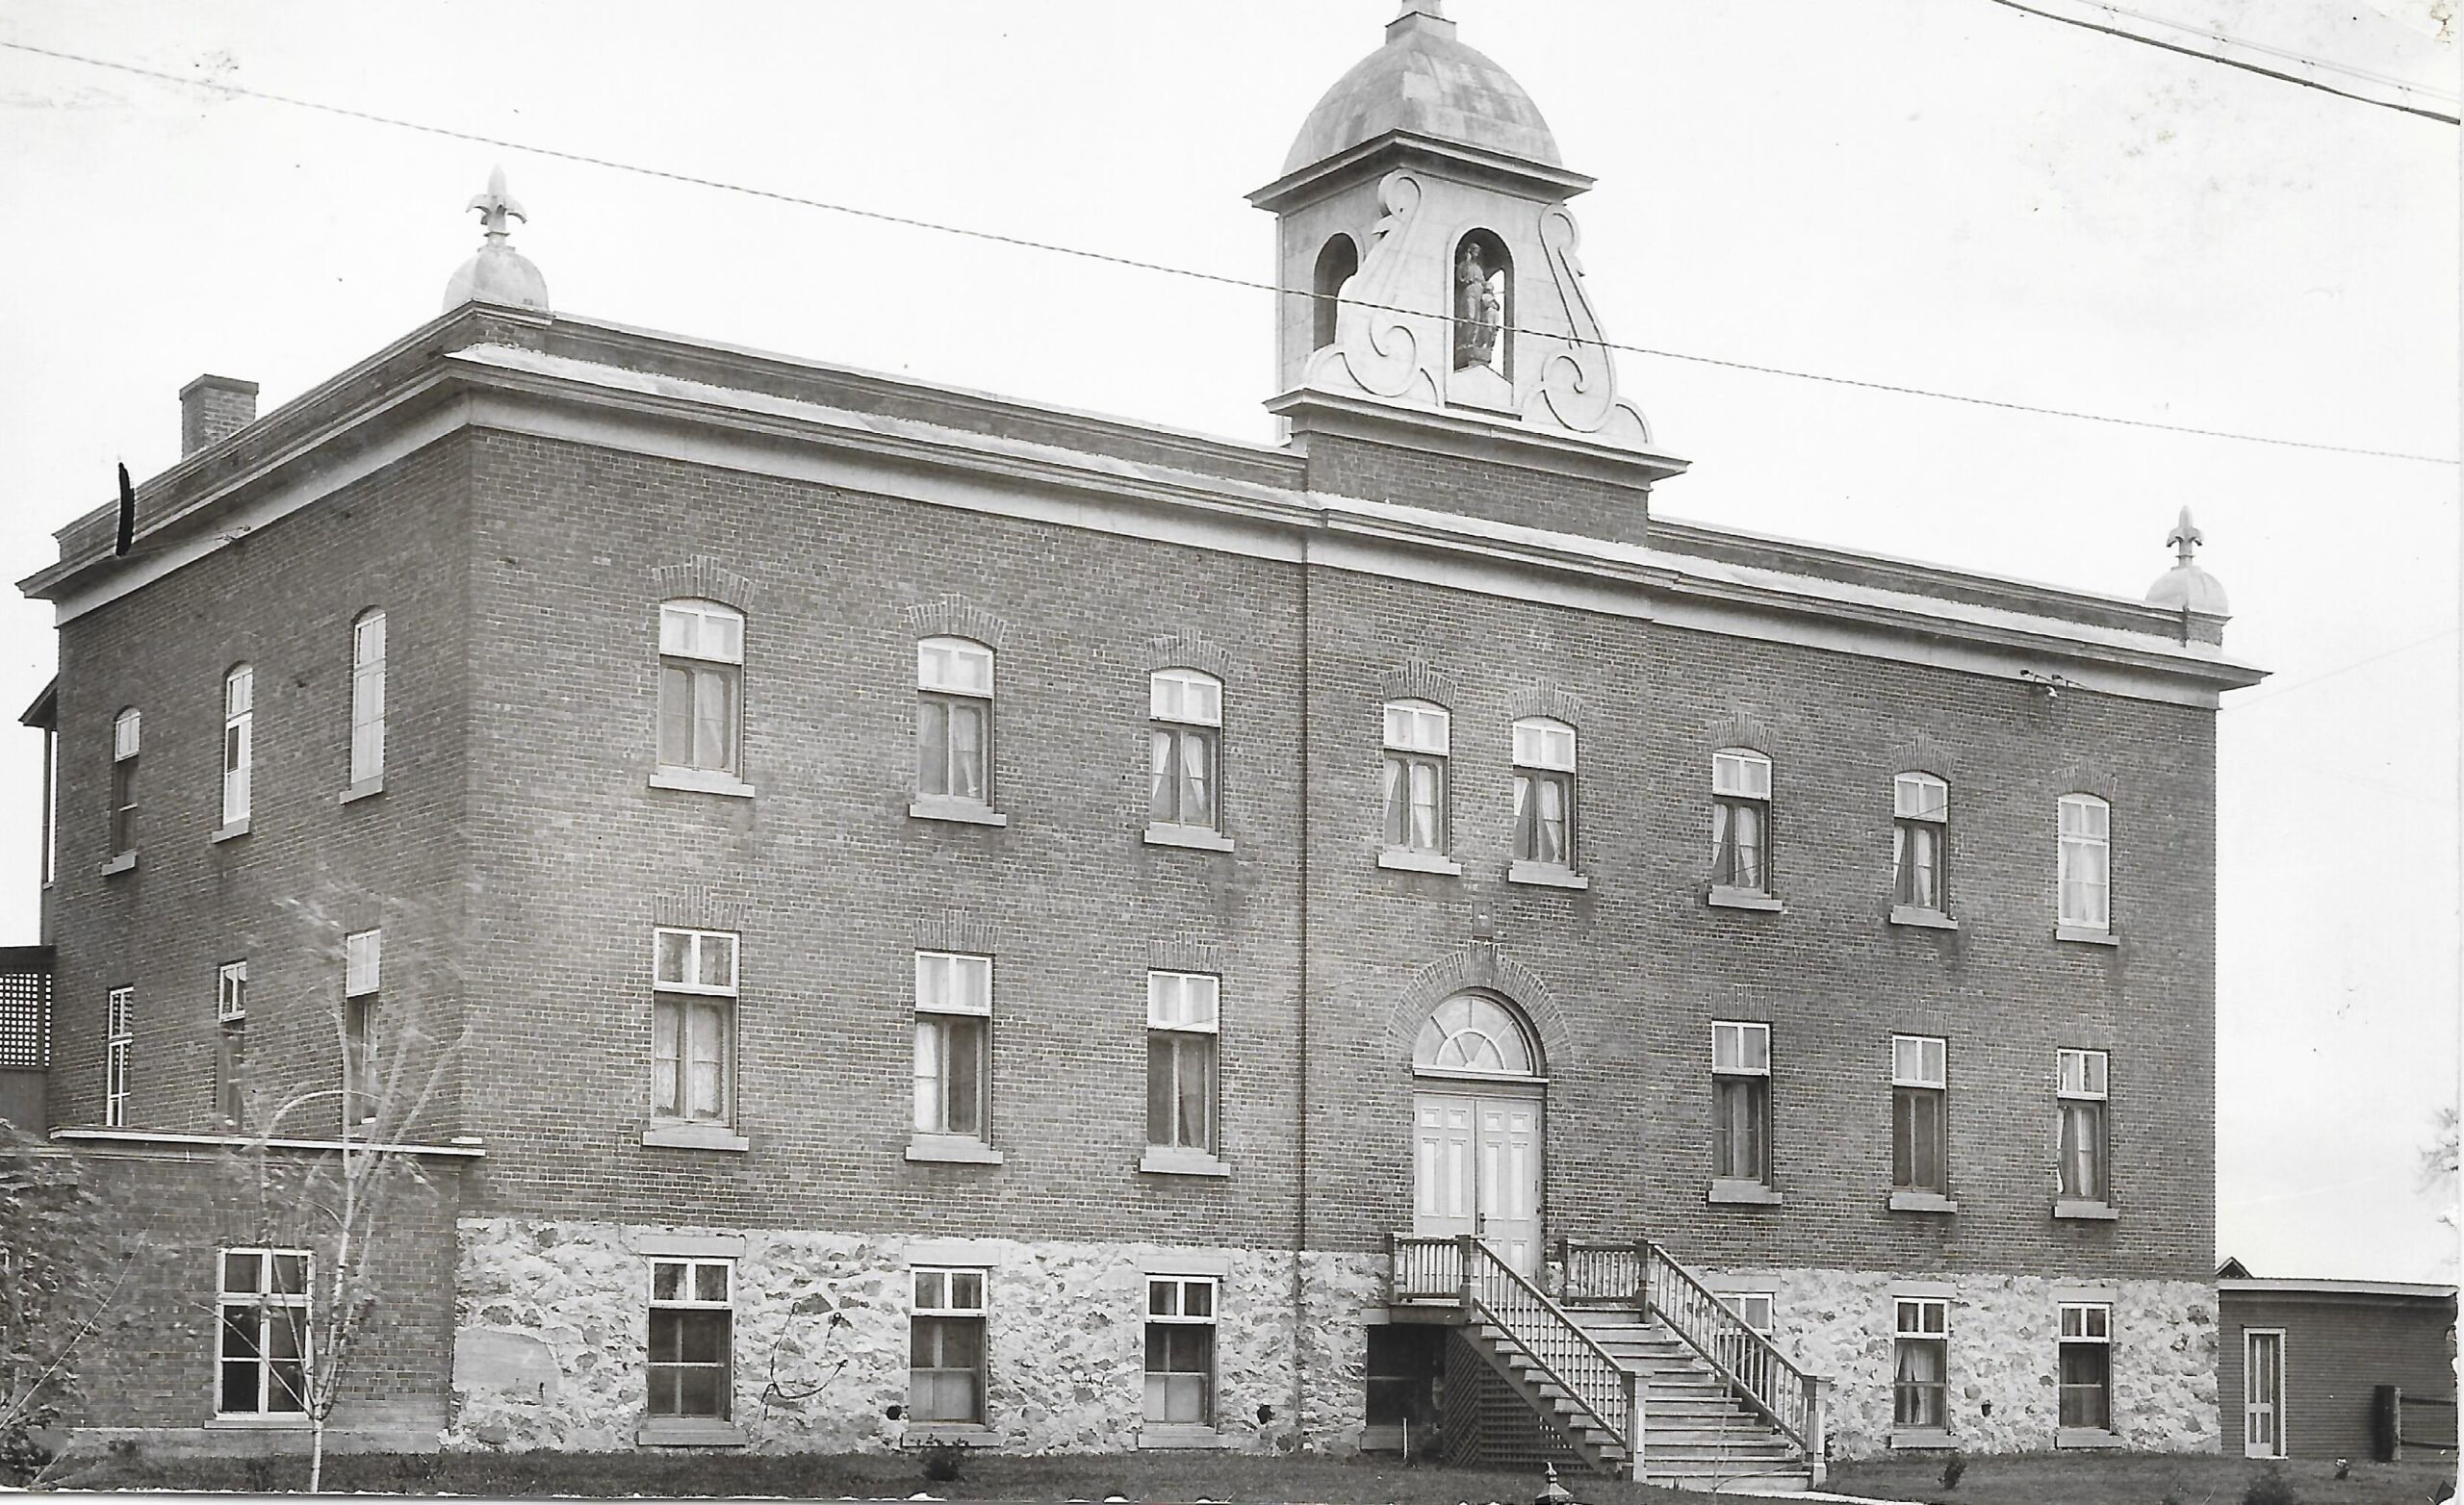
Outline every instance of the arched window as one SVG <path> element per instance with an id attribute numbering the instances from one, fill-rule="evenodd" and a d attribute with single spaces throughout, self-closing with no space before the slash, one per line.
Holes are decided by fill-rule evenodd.
<path id="1" fill-rule="evenodd" d="M 1751 749 L 1732 748 L 1715 752 L 1713 760 L 1714 887 L 1767 894 L 1771 886 L 1770 858 L 1772 825 L 1772 760 Z"/>
<path id="2" fill-rule="evenodd" d="M 1947 912 L 1948 785 L 1942 778 L 1920 771 L 1897 774 L 1893 780 L 1894 827 L 1894 906 L 1938 913 Z"/>
<path id="3" fill-rule="evenodd" d="M 141 712 L 133 706 L 120 710 L 114 720 L 110 822 L 111 852 L 116 856 L 136 852 L 134 826 L 137 807 L 137 779 L 141 743 Z"/>
<path id="4" fill-rule="evenodd" d="M 253 749 L 253 675 L 251 667 L 243 663 L 227 671 L 224 683 L 225 720 L 223 737 L 221 824 L 226 829 L 244 825 L 249 818 L 251 800 L 251 771 Z"/>
<path id="5" fill-rule="evenodd" d="M 1358 249 L 1349 235 L 1337 234 L 1326 242 L 1318 257 L 1313 275 L 1312 349 L 1322 348 L 1336 343 L 1341 293 L 1346 283 L 1359 270 Z"/>
<path id="6" fill-rule="evenodd" d="M 1514 797 L 1513 860 L 1567 869 L 1574 864 L 1576 728 L 1561 721 L 1540 716 L 1517 719 L 1512 727 Z"/>
<path id="7" fill-rule="evenodd" d="M 1447 851 L 1448 770 L 1450 742 L 1450 717 L 1446 708 L 1425 701 L 1397 700 L 1384 704 L 1383 842 L 1388 849 L 1438 855 Z"/>
<path id="8" fill-rule="evenodd" d="M 1503 1003 L 1484 993 L 1467 992 L 1452 995 L 1438 1006 L 1422 1027 L 1414 1047 L 1415 1069 L 1505 1077 L 1533 1077 L 1539 1075 L 1537 1052 L 1521 1021 Z"/>
<path id="9" fill-rule="evenodd" d="M 384 762 L 387 618 L 383 610 L 371 608 L 356 619 L 352 626 L 350 756 L 349 781 L 355 786 L 382 777 Z"/>
<path id="10" fill-rule="evenodd" d="M 1151 823 L 1217 829 L 1220 823 L 1219 738 L 1222 716 L 1222 683 L 1216 676 L 1196 670 L 1176 668 L 1157 671 L 1150 677 L 1150 819 Z"/>
<path id="11" fill-rule="evenodd" d="M 745 640 L 745 617 L 738 609 L 712 600 L 680 599 L 661 603 L 657 765 L 663 770 L 741 777 L 741 683 Z"/>
<path id="12" fill-rule="evenodd" d="M 1475 229 L 1458 241 L 1450 268 L 1451 287 L 1450 305 L 1453 312 L 1453 370 L 1487 366 L 1502 376 L 1511 378 L 1511 331 L 1514 321 L 1514 283 L 1510 254 L 1502 239 L 1490 230 Z"/>
<path id="13" fill-rule="evenodd" d="M 2059 801 L 2058 925 L 2106 931 L 2111 928 L 2110 804 L 2094 795 L 2076 793 L 2063 796 Z"/>
<path id="14" fill-rule="evenodd" d="M 921 639 L 917 645 L 918 729 L 918 795 L 988 806 L 995 653 L 988 646 L 954 636 Z"/>

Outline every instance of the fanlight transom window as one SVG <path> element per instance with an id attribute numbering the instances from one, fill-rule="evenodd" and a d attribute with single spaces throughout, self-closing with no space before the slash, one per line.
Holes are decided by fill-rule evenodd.
<path id="1" fill-rule="evenodd" d="M 1442 1002 L 1423 1026 L 1414 1049 L 1414 1064 L 1420 1069 L 1509 1077 L 1538 1076 L 1536 1058 L 1523 1025 L 1503 1004 L 1478 993 L 1461 993 Z"/>

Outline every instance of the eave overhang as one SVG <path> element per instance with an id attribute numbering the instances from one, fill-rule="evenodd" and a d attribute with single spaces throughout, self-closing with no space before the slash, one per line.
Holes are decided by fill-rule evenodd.
<path id="1" fill-rule="evenodd" d="M 1274 214 L 1329 192 L 1365 175 L 1417 163 L 1442 166 L 1468 178 L 1553 203 L 1586 192 L 1597 180 L 1579 172 L 1397 128 L 1284 175 L 1245 196 L 1255 207 Z"/>

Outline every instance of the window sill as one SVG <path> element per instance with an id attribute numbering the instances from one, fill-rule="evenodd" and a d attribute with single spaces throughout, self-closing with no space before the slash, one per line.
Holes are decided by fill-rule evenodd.
<path id="1" fill-rule="evenodd" d="M 1382 869 L 1423 873 L 1446 876 L 1461 876 L 1462 866 L 1442 854 L 1403 848 L 1384 848 L 1379 853 L 1376 865 Z"/>
<path id="2" fill-rule="evenodd" d="M 757 788 L 733 775 L 719 771 L 660 767 L 650 778 L 649 786 L 654 789 L 705 793 L 733 798 L 752 799 L 757 794 Z"/>
<path id="3" fill-rule="evenodd" d="M 1227 853 L 1234 851 L 1233 841 L 1212 828 L 1168 823 L 1151 823 L 1144 828 L 1142 838 L 1145 845 Z"/>
<path id="4" fill-rule="evenodd" d="M 909 816 L 914 819 L 941 821 L 999 828 L 1009 826 L 1008 816 L 989 806 L 976 802 L 928 796 L 911 801 L 908 810 Z"/>
<path id="5" fill-rule="evenodd" d="M 1706 902 L 1709 906 L 1771 912 L 1784 912 L 1784 906 L 1776 896 L 1764 891 L 1713 885 L 1707 893 Z"/>
<path id="6" fill-rule="evenodd" d="M 2059 942 L 2071 942 L 2115 947 L 2118 946 L 2118 936 L 2112 929 L 2058 924 L 2053 937 Z"/>
<path id="7" fill-rule="evenodd" d="M 1958 922 L 1942 911 L 1915 906 L 1893 905 L 1889 910 L 1888 921 L 1891 925 L 1956 931 L 1960 929 Z"/>
<path id="8" fill-rule="evenodd" d="M 2119 1434 L 2106 1429 L 2059 1427 L 2057 1431 L 2055 1445 L 2057 1449 L 2119 1448 L 2127 1445 Z"/>
<path id="9" fill-rule="evenodd" d="M 1207 1152 L 1185 1148 L 1150 1145 L 1144 1150 L 1139 1168 L 1143 1173 L 1168 1175 L 1229 1178 L 1232 1168 L 1218 1156 Z"/>
<path id="10" fill-rule="evenodd" d="M 1583 891 L 1590 886 L 1588 878 L 1563 865 L 1518 860 L 1511 862 L 1507 875 L 1508 882 Z"/>
<path id="11" fill-rule="evenodd" d="M 1888 1434 L 1886 1446 L 1895 1449 L 1955 1449 L 1959 1443 L 1948 1429 L 1895 1429 Z"/>
<path id="12" fill-rule="evenodd" d="M 2108 1202 L 2093 1199 L 2060 1197 L 2054 1204 L 2052 1214 L 2056 1219 L 2104 1221 L 2118 1221 L 2118 1212 Z"/>
<path id="13" fill-rule="evenodd" d="M 1958 1212 L 1958 1204 L 1947 1196 L 1935 1191 L 1912 1189 L 1898 1189 L 1891 1192 L 1887 1204 L 1889 1211 L 1951 1214 Z"/>
<path id="14" fill-rule="evenodd" d="M 636 1441 L 642 1445 L 669 1446 L 743 1447 L 749 1444 L 748 1435 L 732 1421 L 712 1417 L 659 1416 L 645 1418 L 637 1427 Z"/>
<path id="15" fill-rule="evenodd" d="M 1774 1188 L 1760 1182 L 1731 1178 L 1714 1178 L 1707 1188 L 1707 1201 L 1712 1204 L 1758 1205 L 1775 1206 L 1784 1204 L 1784 1196 Z"/>
<path id="16" fill-rule="evenodd" d="M 1177 1449 L 1210 1449 L 1233 1446 L 1233 1441 L 1215 1427 L 1197 1424 L 1148 1423 L 1140 1428 L 1136 1446 L 1143 1450 Z"/>
<path id="17" fill-rule="evenodd" d="M 382 794 L 385 789 L 384 776 L 380 773 L 368 778 L 352 782 L 338 798 L 338 804 L 346 804 Z"/>
<path id="18" fill-rule="evenodd" d="M 937 1422 L 934 1423 L 911 1423 L 901 1439 L 901 1446 L 909 1448 L 944 1444 L 962 1447 L 983 1448 L 997 1445 L 1002 1439 L 999 1433 L 981 1423 Z"/>
<path id="19" fill-rule="evenodd" d="M 136 870 L 139 862 L 138 854 L 134 851 L 117 854 L 99 867 L 99 876 L 108 877 Z"/>
<path id="20" fill-rule="evenodd" d="M 210 841 L 214 843 L 221 843 L 248 835 L 250 831 L 250 821 L 246 816 L 234 822 L 228 823 L 216 829 L 210 836 Z"/>
<path id="21" fill-rule="evenodd" d="M 725 1124 L 692 1122 L 657 1122 L 645 1127 L 641 1133 L 641 1143 L 647 1147 L 703 1149 L 741 1152 L 749 1150 L 749 1140 Z"/>
<path id="22" fill-rule="evenodd" d="M 974 1136 L 917 1133 L 912 1135 L 906 1150 L 906 1158 L 909 1161 L 999 1165 L 1004 1161 L 1003 1153 Z"/>
<path id="23" fill-rule="evenodd" d="M 203 1424 L 211 1430 L 306 1431 L 311 1427 L 310 1418 L 304 1413 L 270 1415 L 217 1415 Z"/>

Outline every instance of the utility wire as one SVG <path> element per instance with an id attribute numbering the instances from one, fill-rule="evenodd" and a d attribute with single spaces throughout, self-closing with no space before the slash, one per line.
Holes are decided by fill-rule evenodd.
<path id="1" fill-rule="evenodd" d="M 2181 33 L 2210 44 L 2204 46 L 2168 40 L 2127 28 L 2016 0 L 1993 0 L 2013 10 L 2321 90 L 2348 99 L 2448 123 L 2460 123 L 2456 98 L 2398 79 L 2296 52 L 2253 42 L 2203 28 L 2091 0 L 2078 0 L 2079 7 Z M 2214 48 L 2226 47 L 2263 56 L 2272 63 L 2232 56 Z M 2348 88 L 2318 75 L 2324 71 L 2354 80 Z M 2307 67 L 2311 73 L 2290 72 L 2291 65 Z M 2361 86 L 2372 86 L 2377 92 L 2364 92 Z"/>
<path id="2" fill-rule="evenodd" d="M 2318 683 L 2453 636 L 2459 629 L 2455 626 L 2450 626 L 2424 637 L 2339 666 L 2302 679 L 2272 687 L 2265 694 L 2223 705 L 2225 711 L 2245 710 Z"/>
<path id="3" fill-rule="evenodd" d="M 12 40 L 0 39 L 0 48 L 238 97 L 245 97 L 452 140 L 830 212 L 864 219 L 1289 297 L 1322 298 L 1315 292 L 1089 249 L 892 214 L 742 184 L 451 128 Z M 2449 466 L 2459 463 L 2452 457 L 2297 440 L 2029 404 L 1553 333 L 1549 338 L 1618 351 L 1855 388 L 2114 425 L 2303 449 Z M 1382 312 L 1428 318 L 1429 311 L 1338 296 L 1333 301 Z"/>

